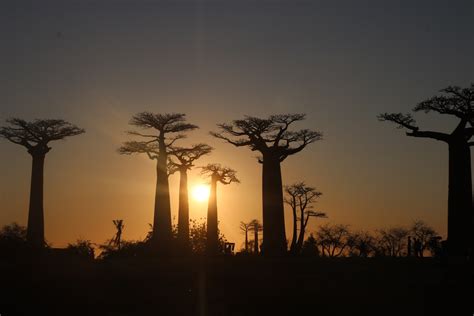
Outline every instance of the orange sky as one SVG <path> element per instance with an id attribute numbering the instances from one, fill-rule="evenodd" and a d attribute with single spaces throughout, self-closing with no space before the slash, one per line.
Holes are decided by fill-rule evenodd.
<path id="1" fill-rule="evenodd" d="M 395 225 L 409 225 L 414 219 L 423 219 L 443 234 L 446 230 L 447 208 L 447 147 L 435 141 L 409 138 L 388 123 L 377 122 L 379 112 L 408 112 L 415 105 L 448 85 L 469 86 L 474 72 L 474 42 L 465 40 L 471 37 L 473 4 L 466 2 L 374 2 L 369 6 L 361 6 L 353 1 L 320 3 L 316 1 L 258 1 L 212 2 L 160 1 L 129 5 L 125 1 L 64 3 L 2 4 L 0 22 L 2 77 L 0 88 L 0 122 L 10 117 L 35 118 L 63 118 L 86 129 L 86 134 L 52 144 L 53 150 L 47 155 L 45 173 L 45 210 L 46 238 L 56 246 L 64 246 L 80 237 L 102 244 L 114 234 L 113 219 L 124 219 L 124 239 L 143 239 L 152 220 L 155 177 L 153 162 L 142 156 L 120 156 L 116 150 L 128 137 L 124 132 L 132 115 L 143 110 L 159 113 L 186 112 L 189 121 L 200 126 L 183 144 L 206 142 L 216 149 L 197 164 L 217 162 L 235 169 L 242 183 L 219 187 L 218 208 L 221 231 L 239 247 L 244 238 L 239 231 L 239 222 L 261 217 L 261 170 L 253 152 L 228 145 L 207 135 L 217 124 L 248 115 L 261 116 L 283 113 L 307 113 L 307 120 L 294 127 L 318 130 L 324 133 L 324 140 L 311 145 L 304 151 L 287 159 L 282 165 L 284 184 L 303 181 L 324 193 L 315 209 L 326 212 L 330 218 L 316 221 L 350 224 L 354 229 L 373 229 Z M 0 141 L 0 226 L 15 221 L 25 225 L 27 215 L 31 161 L 25 150 L 19 146 Z M 420 113 L 415 116 L 422 128 L 449 131 L 456 122 L 445 117 Z M 170 180 L 173 215 L 177 213 L 178 175 L 173 175 Z M 206 204 L 191 200 L 191 218 L 205 217 Z M 193 171 L 189 178 L 190 186 L 204 181 Z M 310 223 L 309 232 L 314 231 L 318 223 Z"/>
<path id="2" fill-rule="evenodd" d="M 354 229 L 371 229 L 401 224 L 407 225 L 417 218 L 425 219 L 438 230 L 444 233 L 446 210 L 446 157 L 440 157 L 431 162 L 440 166 L 435 172 L 425 164 L 416 149 L 423 145 L 426 156 L 446 149 L 440 144 L 409 139 L 387 125 L 380 123 L 376 128 L 390 138 L 402 138 L 406 152 L 391 151 L 392 146 L 387 142 L 371 147 L 369 153 L 354 147 L 365 147 L 364 142 L 352 143 L 349 136 L 337 142 L 331 132 L 326 132 L 326 139 L 313 144 L 299 154 L 288 158 L 282 165 L 284 184 L 303 180 L 324 192 L 315 209 L 327 212 L 329 219 L 317 219 L 319 223 L 329 222 L 350 224 Z M 121 156 L 116 151 L 122 141 L 130 138 L 123 131 L 128 129 L 127 122 L 131 113 L 115 113 L 110 109 L 98 117 L 108 117 L 109 121 L 85 118 L 81 125 L 87 129 L 86 134 L 55 143 L 46 160 L 45 177 L 45 216 L 47 240 L 60 247 L 79 238 L 86 238 L 101 243 L 114 234 L 112 219 L 125 219 L 124 238 L 137 240 L 145 237 L 148 226 L 152 221 L 155 177 L 154 161 L 149 160 L 145 155 Z M 214 153 L 201 159 L 196 165 L 204 165 L 210 162 L 219 162 L 237 170 L 241 183 L 218 187 L 218 210 L 221 229 L 230 241 L 236 242 L 239 247 L 243 239 L 238 228 L 240 221 L 248 221 L 254 218 L 261 219 L 261 167 L 254 158 L 256 154 L 246 149 L 235 148 L 209 136 L 205 128 L 191 134 L 183 143 L 205 141 L 216 148 Z M 0 216 L 0 223 L 18 222 L 26 224 L 30 169 L 30 156 L 19 146 L 2 142 L 1 147 L 4 151 L 2 167 L 1 197 L 4 209 Z M 190 198 L 190 218 L 205 218 L 207 204 Z M 170 179 L 171 198 L 173 217 L 177 215 L 177 206 L 179 175 L 172 175 Z M 199 176 L 199 170 L 192 170 L 189 176 L 189 189 L 208 180 Z M 416 167 L 417 171 L 405 172 L 406 160 Z M 383 159 L 369 159 L 371 155 L 382 155 Z M 290 233 L 290 216 L 287 212 L 287 228 Z M 189 121 L 199 124 L 200 122 L 189 115 Z M 309 230 L 313 231 L 318 223 L 312 223 Z M 312 126 L 306 122 L 300 126 Z"/>

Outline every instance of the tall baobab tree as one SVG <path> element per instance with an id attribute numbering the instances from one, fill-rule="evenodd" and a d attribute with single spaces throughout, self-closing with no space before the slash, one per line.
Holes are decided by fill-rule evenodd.
<path id="1" fill-rule="evenodd" d="M 211 180 L 210 185 L 210 192 L 208 204 L 207 223 L 207 241 L 206 250 L 208 254 L 213 255 L 218 253 L 218 227 L 217 204 L 217 183 L 219 182 L 225 185 L 232 183 L 238 183 L 240 182 L 236 176 L 236 171 L 230 168 L 222 166 L 218 164 L 208 164 L 202 168 L 201 174 L 209 176 Z"/>
<path id="2" fill-rule="evenodd" d="M 30 198 L 27 229 L 27 240 L 30 245 L 35 248 L 41 248 L 45 245 L 44 232 L 43 186 L 44 180 L 44 163 L 46 155 L 52 148 L 48 146 L 50 142 L 64 139 L 71 136 L 75 136 L 84 133 L 84 129 L 79 128 L 72 124 L 63 120 L 51 119 L 27 121 L 17 118 L 13 118 L 6 121 L 8 125 L 0 128 L 0 137 L 4 138 L 15 144 L 25 147 L 32 158 L 32 168 Z"/>
<path id="3" fill-rule="evenodd" d="M 289 156 L 300 152 L 308 145 L 322 138 L 322 133 L 305 129 L 297 131 L 288 130 L 292 124 L 305 119 L 305 114 L 285 114 L 283 115 L 273 115 L 265 119 L 249 116 L 239 120 L 235 120 L 230 124 L 218 124 L 220 131 L 210 133 L 214 136 L 238 147 L 248 147 L 253 151 L 258 151 L 261 155 L 258 160 L 262 165 L 262 189 L 263 211 L 263 224 L 265 228 L 264 237 L 264 250 L 266 255 L 283 255 L 287 249 L 285 231 L 282 178 L 281 173 L 281 163 Z"/>
<path id="4" fill-rule="evenodd" d="M 177 236 L 180 246 L 187 250 L 189 247 L 189 210 L 188 187 L 188 177 L 187 173 L 194 165 L 194 161 L 205 155 L 210 153 L 213 148 L 205 144 L 197 144 L 188 148 L 178 147 L 173 148 L 172 152 L 177 161 L 171 159 L 170 162 L 172 172 L 179 172 L 180 176 L 179 196 L 178 217 L 178 232 Z"/>
<path id="5" fill-rule="evenodd" d="M 245 235 L 245 252 L 248 253 L 249 251 L 249 245 L 248 234 L 252 226 L 252 222 L 246 223 L 242 221 L 241 220 L 239 228 Z"/>
<path id="6" fill-rule="evenodd" d="M 310 217 L 326 217 L 326 213 L 324 213 L 306 209 L 313 204 L 323 194 L 312 187 L 307 186 L 304 182 L 300 182 L 285 187 L 286 196 L 284 200 L 292 209 L 293 221 L 293 234 L 290 246 L 290 253 L 295 254 L 300 253 L 303 245 L 306 228 Z M 299 219 L 300 225 L 299 234 L 297 233 L 298 227 L 297 223 Z"/>
<path id="7" fill-rule="evenodd" d="M 393 113 L 385 113 L 378 116 L 380 121 L 390 121 L 397 124 L 399 128 L 407 129 L 406 135 L 411 137 L 428 138 L 447 143 L 449 151 L 449 178 L 448 201 L 448 252 L 450 256 L 466 256 L 469 252 L 469 248 L 473 246 L 473 224 L 472 187 L 470 148 L 474 143 L 469 140 L 474 134 L 473 123 L 474 119 L 474 84 L 467 88 L 451 86 L 441 90 L 442 95 L 435 96 L 420 103 L 413 108 L 414 112 L 422 111 L 426 113 L 433 112 L 458 118 L 458 124 L 451 133 L 446 133 L 420 130 L 411 114 Z"/>
<path id="8" fill-rule="evenodd" d="M 254 232 L 254 245 L 253 243 L 254 249 L 254 254 L 258 254 L 259 252 L 259 232 L 263 231 L 263 227 L 260 222 L 256 219 L 254 219 L 249 223 L 250 225 L 250 230 Z"/>
<path id="9" fill-rule="evenodd" d="M 150 159 L 157 161 L 156 170 L 156 187 L 154 212 L 153 231 L 151 241 L 153 245 L 158 247 L 167 245 L 172 237 L 172 230 L 169 187 L 168 175 L 169 177 L 168 155 L 172 153 L 172 147 L 176 141 L 185 138 L 184 133 L 199 128 L 195 125 L 191 124 L 185 122 L 185 114 L 176 113 L 168 114 L 156 114 L 148 112 L 142 112 L 133 116 L 129 124 L 150 131 L 145 133 L 134 131 L 129 131 L 128 134 L 145 139 L 141 141 L 126 141 L 119 150 L 119 153 L 128 155 L 142 153 L 147 154 Z"/>

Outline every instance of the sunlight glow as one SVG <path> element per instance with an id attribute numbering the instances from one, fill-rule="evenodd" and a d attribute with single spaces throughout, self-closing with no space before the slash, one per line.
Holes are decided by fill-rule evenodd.
<path id="1" fill-rule="evenodd" d="M 199 202 L 203 202 L 208 200 L 210 192 L 210 189 L 208 185 L 200 184 L 194 187 L 192 191 L 192 195 L 195 200 Z"/>

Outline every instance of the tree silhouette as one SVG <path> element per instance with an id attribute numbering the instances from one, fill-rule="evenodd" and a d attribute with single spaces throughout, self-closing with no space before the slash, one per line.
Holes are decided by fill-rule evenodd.
<path id="1" fill-rule="evenodd" d="M 27 240 L 30 245 L 35 248 L 43 248 L 45 244 L 44 233 L 43 185 L 44 173 L 44 163 L 46 154 L 52 149 L 48 146 L 50 142 L 64 139 L 71 136 L 75 136 L 84 133 L 84 130 L 66 121 L 57 119 L 38 119 L 31 121 L 27 121 L 17 118 L 7 119 L 7 126 L 0 127 L 0 137 L 7 139 L 11 142 L 25 147 L 32 158 L 32 168 L 30 198 L 27 229 Z"/>
<path id="2" fill-rule="evenodd" d="M 119 251 L 121 248 L 122 240 L 121 238 L 124 226 L 123 221 L 124 220 L 113 220 L 113 223 L 117 231 L 116 232 L 115 236 L 110 240 L 109 245 L 110 246 L 115 246 Z"/>
<path id="3" fill-rule="evenodd" d="M 305 210 L 303 214 L 303 219 L 300 218 L 301 226 L 301 227 L 298 239 L 296 246 L 295 253 L 297 254 L 301 253 L 302 248 L 307 225 L 310 217 L 321 218 L 327 218 L 327 217 L 326 213 L 312 210 Z"/>
<path id="4" fill-rule="evenodd" d="M 308 238 L 304 241 L 301 253 L 305 256 L 319 256 L 319 250 L 317 244 L 318 244 L 316 239 L 312 233 L 311 233 Z"/>
<path id="5" fill-rule="evenodd" d="M 205 219 L 202 218 L 198 220 L 194 219 L 190 219 L 190 244 L 191 252 L 195 254 L 202 255 L 206 253 L 207 243 L 207 230 L 206 223 Z M 218 253 L 224 253 L 224 246 L 226 239 L 225 235 L 218 230 Z"/>
<path id="6" fill-rule="evenodd" d="M 434 238 L 438 236 L 438 235 L 434 229 L 426 224 L 424 221 L 420 220 L 415 220 L 410 229 L 410 234 L 415 238 L 419 240 L 420 244 L 420 253 L 421 257 L 423 257 L 424 251 L 429 248 L 430 241 Z"/>
<path id="7" fill-rule="evenodd" d="M 297 195 L 298 193 L 296 188 L 295 188 L 293 184 L 292 186 L 285 186 L 285 193 L 288 195 L 284 198 L 284 202 L 290 206 L 292 211 L 292 217 L 293 221 L 292 230 L 292 238 L 290 246 L 290 253 L 294 253 L 296 248 L 297 239 L 298 221 L 298 202 Z"/>
<path id="8" fill-rule="evenodd" d="M 153 229 L 153 234 L 150 241 L 156 247 L 166 247 L 172 239 L 171 222 L 171 214 L 168 175 L 169 177 L 168 155 L 172 153 L 172 147 L 176 141 L 185 138 L 184 132 L 190 131 L 199 128 L 195 125 L 191 124 L 185 122 L 185 114 L 176 113 L 168 114 L 156 114 L 148 112 L 142 112 L 133 116 L 129 124 L 147 130 L 153 130 L 153 133 L 142 133 L 134 131 L 129 131 L 128 134 L 141 137 L 147 140 L 139 141 L 131 141 L 125 142 L 119 150 L 119 153 L 128 155 L 142 153 L 147 154 L 150 159 L 157 160 L 156 173 L 156 185 Z"/>
<path id="9" fill-rule="evenodd" d="M 254 241 L 253 245 L 254 247 L 254 251 L 253 249 L 254 254 L 258 254 L 259 252 L 259 232 L 263 231 L 263 227 L 260 222 L 256 219 L 254 219 L 249 223 L 250 225 L 250 231 L 253 231 L 254 233 Z"/>
<path id="10" fill-rule="evenodd" d="M 310 217 L 326 217 L 325 213 L 313 211 L 306 208 L 310 206 L 323 194 L 312 187 L 307 186 L 303 181 L 289 186 L 285 186 L 285 192 L 287 196 L 285 197 L 284 202 L 288 204 L 292 209 L 293 221 L 293 234 L 290 246 L 290 253 L 297 254 L 301 252 L 304 240 L 305 231 Z M 297 238 L 297 224 L 298 218 L 300 222 L 300 230 Z M 298 217 L 298 210 L 299 211 L 299 219 Z"/>
<path id="11" fill-rule="evenodd" d="M 459 256 L 466 256 L 472 246 L 473 216 L 470 146 L 474 143 L 469 141 L 474 134 L 473 122 L 474 118 L 474 83 L 468 88 L 462 89 L 453 85 L 441 90 L 443 95 L 433 97 L 422 102 L 414 107 L 413 112 L 425 111 L 425 113 L 434 112 L 455 117 L 459 120 L 457 126 L 450 134 L 432 131 L 424 131 L 420 130 L 411 114 L 395 113 L 391 114 L 385 113 L 378 116 L 380 121 L 390 121 L 396 123 L 398 127 L 408 129 L 406 136 L 428 138 L 447 143 L 449 151 L 449 178 L 448 201 L 448 251 L 450 255 Z"/>
<path id="12" fill-rule="evenodd" d="M 28 249 L 28 245 L 26 239 L 27 231 L 26 227 L 20 225 L 14 222 L 13 224 L 3 226 L 0 230 L 0 261 L 9 258 L 15 258 L 23 250 Z"/>
<path id="13" fill-rule="evenodd" d="M 82 239 L 78 239 L 75 243 L 69 243 L 66 249 L 70 251 L 72 253 L 78 256 L 85 258 L 94 259 L 95 257 L 95 252 L 94 243 L 93 243 L 89 240 Z"/>
<path id="14" fill-rule="evenodd" d="M 409 234 L 408 228 L 400 227 L 392 227 L 387 229 L 382 229 L 378 231 L 379 235 L 378 240 L 378 249 L 379 255 L 389 256 L 394 257 L 400 257 L 405 255 L 403 250 L 407 248 L 406 241 Z"/>
<path id="15" fill-rule="evenodd" d="M 282 181 L 280 164 L 289 156 L 297 153 L 304 149 L 307 145 L 323 138 L 321 133 L 305 129 L 297 131 L 288 131 L 289 127 L 294 123 L 305 119 L 305 114 L 285 114 L 283 115 L 273 115 L 265 119 L 249 116 L 239 120 L 235 120 L 230 124 L 218 124 L 220 131 L 210 133 L 214 136 L 238 147 L 248 147 L 253 151 L 258 151 L 261 155 L 258 160 L 262 165 L 262 189 L 263 211 L 263 224 L 265 228 L 264 241 L 265 253 L 269 255 L 283 255 L 287 250 L 285 230 Z"/>
<path id="16" fill-rule="evenodd" d="M 321 226 L 317 233 L 317 239 L 319 244 L 321 248 L 321 253 L 323 256 L 336 257 L 342 256 L 344 254 L 344 250 L 348 247 L 350 234 L 349 230 L 347 225 L 333 225 L 327 224 Z"/>
<path id="17" fill-rule="evenodd" d="M 240 224 L 239 228 L 245 235 L 245 252 L 248 253 L 249 251 L 249 245 L 248 234 L 252 225 L 252 222 L 246 223 L 241 221 Z"/>
<path id="18" fill-rule="evenodd" d="M 375 239 L 369 232 L 365 231 L 360 231 L 358 232 L 354 232 L 350 234 L 348 242 L 349 256 L 361 257 L 366 258 L 373 254 L 376 248 Z"/>
<path id="19" fill-rule="evenodd" d="M 178 147 L 174 147 L 172 152 L 177 161 L 176 163 L 172 158 L 169 162 L 171 166 L 172 172 L 179 172 L 180 176 L 179 196 L 178 219 L 178 229 L 177 238 L 179 243 L 185 250 L 189 249 L 189 210 L 188 187 L 188 178 L 187 171 L 191 169 L 194 165 L 193 163 L 202 156 L 208 154 L 212 151 L 212 147 L 205 144 L 197 144 L 188 148 Z"/>
<path id="20" fill-rule="evenodd" d="M 210 192 L 208 204 L 207 225 L 207 243 L 206 250 L 208 254 L 213 255 L 218 254 L 218 227 L 217 204 L 217 182 L 227 185 L 233 182 L 239 183 L 240 181 L 237 179 L 235 170 L 216 164 L 209 164 L 201 168 L 202 170 L 201 174 L 209 176 L 211 180 L 210 188 Z"/>

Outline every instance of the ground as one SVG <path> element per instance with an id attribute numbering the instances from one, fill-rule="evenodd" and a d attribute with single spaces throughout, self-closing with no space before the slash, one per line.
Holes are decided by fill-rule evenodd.
<path id="1" fill-rule="evenodd" d="M 129 258 L 110 261 L 95 261 L 58 258 L 43 258 L 35 260 L 0 261 L 0 281 L 1 287 L 0 316 L 19 315 L 237 315 L 473 315 L 472 296 L 472 272 L 467 264 L 441 262 L 435 259 L 379 258 L 375 259 L 347 258 L 334 259 L 326 258 L 271 258 L 234 256 L 211 258 Z"/>

